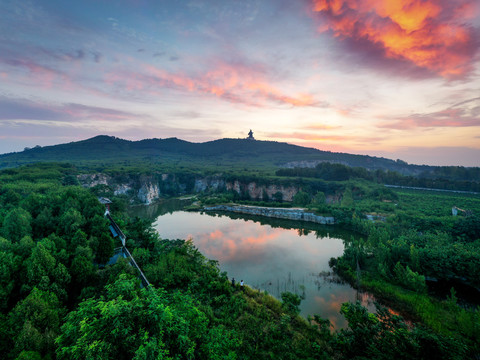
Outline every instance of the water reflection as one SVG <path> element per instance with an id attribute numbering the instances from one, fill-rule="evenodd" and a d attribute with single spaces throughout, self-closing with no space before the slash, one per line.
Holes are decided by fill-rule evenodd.
<path id="1" fill-rule="evenodd" d="M 147 206 L 143 205 L 130 206 L 127 210 L 128 215 L 133 217 L 137 216 L 143 219 L 147 220 L 152 221 L 156 220 L 159 216 L 181 210 L 193 202 L 189 199 L 167 199 L 152 204 Z"/>
<path id="2" fill-rule="evenodd" d="M 302 229 L 290 228 L 288 222 L 282 222 L 286 228 L 281 227 L 281 222 L 275 220 L 272 227 L 263 217 L 261 223 L 252 219 L 231 218 L 225 215 L 210 215 L 199 213 L 179 211 L 160 216 L 154 224 L 162 239 L 185 239 L 192 238 L 194 243 L 207 258 L 218 260 L 222 271 L 227 271 L 230 278 L 243 279 L 248 286 L 268 292 L 279 299 L 282 292 L 289 291 L 297 294 L 302 297 L 301 314 L 305 316 L 317 314 L 330 320 L 337 329 L 346 326 L 345 320 L 338 313 L 343 302 L 356 300 L 358 293 L 347 284 L 343 283 L 337 276 L 331 273 L 328 263 L 330 258 L 339 256 L 343 253 L 344 243 L 340 235 L 344 238 L 350 238 L 343 232 L 338 232 L 331 228 L 306 223 L 307 228 Z M 373 305 L 368 297 L 362 297 L 362 302 L 373 310 Z"/>

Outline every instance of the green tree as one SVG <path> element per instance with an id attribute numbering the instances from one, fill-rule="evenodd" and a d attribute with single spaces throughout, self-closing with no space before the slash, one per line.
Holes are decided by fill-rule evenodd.
<path id="1" fill-rule="evenodd" d="M 89 280 L 94 276 L 95 272 L 95 268 L 93 264 L 94 257 L 93 257 L 91 249 L 87 247 L 78 246 L 74 257 L 71 264 L 70 272 L 75 282 L 84 286 L 88 285 Z"/>
<path id="2" fill-rule="evenodd" d="M 276 202 L 282 202 L 283 200 L 283 193 L 279 191 L 277 191 L 277 192 L 273 194 L 273 197 Z"/>
<path id="3" fill-rule="evenodd" d="M 354 303 L 346 303 L 342 304 L 341 312 L 348 321 L 349 327 L 341 330 L 335 340 L 335 347 L 342 355 L 343 359 L 454 359 L 459 360 L 465 357 L 465 346 L 458 340 L 445 336 L 435 335 L 430 332 L 426 333 L 424 329 L 415 327 L 411 329 L 400 316 L 394 315 L 386 308 L 378 307 L 376 315 L 370 312 L 358 302 Z"/>
<path id="4" fill-rule="evenodd" d="M 228 341 L 230 334 L 223 332 L 228 336 L 221 340 L 218 335 L 208 331 L 208 318 L 199 308 L 195 301 L 189 296 L 178 292 L 170 295 L 161 290 L 149 289 L 139 289 L 137 282 L 123 274 L 115 283 L 106 287 L 106 294 L 104 298 L 96 299 L 91 298 L 82 302 L 76 310 L 71 312 L 62 328 L 62 333 L 57 340 L 57 355 L 59 359 L 85 358 L 106 359 L 115 358 L 119 359 L 184 358 L 200 358 L 200 354 L 209 354 L 211 359 L 234 359 L 235 341 Z"/>
<path id="5" fill-rule="evenodd" d="M 114 249 L 114 239 L 110 236 L 103 233 L 98 237 L 93 237 L 90 242 L 91 246 L 94 251 L 96 260 L 101 264 L 106 264 L 113 255 Z"/>
<path id="6" fill-rule="evenodd" d="M 16 276 L 14 275 L 19 271 L 20 263 L 20 258 L 10 251 L 4 251 L 0 250 L 0 311 L 6 309 L 10 300 L 10 296 L 15 285 Z M 7 241 L 7 240 L 0 238 L 0 242 Z"/>
<path id="7" fill-rule="evenodd" d="M 43 237 L 47 236 L 56 231 L 56 220 L 52 212 L 52 208 L 48 207 L 44 207 L 33 221 L 33 226 L 36 233 L 38 237 Z"/>
<path id="8" fill-rule="evenodd" d="M 293 204 L 299 206 L 305 206 L 309 204 L 310 202 L 310 195 L 307 193 L 303 191 L 298 191 L 293 198 Z"/>
<path id="9" fill-rule="evenodd" d="M 63 233 L 69 236 L 71 236 L 76 233 L 76 231 L 80 230 L 82 225 L 84 224 L 85 220 L 80 212 L 74 208 L 70 208 L 60 217 L 59 226 Z"/>
<path id="10" fill-rule="evenodd" d="M 87 247 L 87 234 L 81 230 L 80 229 L 75 232 L 75 233 L 71 239 L 68 248 L 69 248 L 69 252 L 75 252 L 78 246 L 83 247 Z"/>
<path id="11" fill-rule="evenodd" d="M 56 265 L 56 261 L 54 257 L 49 250 L 48 250 L 43 242 L 39 242 L 35 248 L 34 248 L 30 257 L 27 261 L 27 276 L 29 284 L 33 286 L 41 282 L 42 278 L 51 276 L 52 272 Z"/>
<path id="12" fill-rule="evenodd" d="M 9 323 L 11 327 L 13 340 L 15 345 L 12 352 L 15 356 L 23 352 L 33 351 L 44 355 L 53 352 L 55 348 L 54 340 L 59 332 L 61 320 L 64 314 L 64 311 L 55 295 L 47 291 L 41 291 L 35 287 L 30 294 L 23 300 L 16 305 L 9 315 Z"/>
<path id="13" fill-rule="evenodd" d="M 326 204 L 326 200 L 325 193 L 321 191 L 318 191 L 314 197 L 314 198 L 312 202 L 317 205 L 324 205 Z"/>
<path id="14" fill-rule="evenodd" d="M 347 188 L 343 194 L 342 200 L 341 202 L 341 206 L 344 207 L 350 208 L 353 207 L 354 203 L 352 191 L 351 187 L 347 187 Z"/>
<path id="15" fill-rule="evenodd" d="M 16 242 L 25 236 L 32 234 L 31 220 L 31 215 L 25 210 L 21 208 L 14 208 L 7 214 L 3 222 L 3 230 L 4 236 L 12 241 Z"/>
<path id="16" fill-rule="evenodd" d="M 33 250 L 31 255 L 27 260 L 27 283 L 25 287 L 26 289 L 30 289 L 36 287 L 44 291 L 48 290 L 54 292 L 58 298 L 65 301 L 67 296 L 66 287 L 71 279 L 71 277 L 67 269 L 62 263 L 58 263 L 53 255 L 55 247 L 54 243 L 48 239 L 44 239 L 43 241 L 39 242 Z"/>
<path id="17" fill-rule="evenodd" d="M 301 297 L 296 294 L 294 294 L 290 292 L 282 292 L 281 297 L 283 302 L 282 306 L 283 306 L 285 310 L 292 314 L 299 314 L 300 311 L 299 306 L 301 302 Z"/>
<path id="18" fill-rule="evenodd" d="M 10 188 L 11 189 L 6 190 L 6 191 L 1 197 L 2 202 L 5 204 L 10 204 L 14 206 L 15 206 L 19 203 L 22 198 L 20 194 L 16 191 Z"/>

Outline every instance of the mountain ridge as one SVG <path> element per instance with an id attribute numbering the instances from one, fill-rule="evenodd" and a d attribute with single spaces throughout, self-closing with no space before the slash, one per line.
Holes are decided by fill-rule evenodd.
<path id="1" fill-rule="evenodd" d="M 79 141 L 41 147 L 36 147 L 19 152 L 9 153 L 0 155 L 0 169 L 40 162 L 60 162 L 83 163 L 106 162 L 110 163 L 134 160 L 154 162 L 169 161 L 176 163 L 180 161 L 189 161 L 193 163 L 199 163 L 206 162 L 212 165 L 219 164 L 225 167 L 231 164 L 250 166 L 270 166 L 277 167 L 307 166 L 312 167 L 321 162 L 338 163 L 353 167 L 361 167 L 371 170 L 384 170 L 395 171 L 405 175 L 417 175 L 421 173 L 430 172 L 440 168 L 454 168 L 461 169 L 465 167 L 443 167 L 409 164 L 401 160 L 395 160 L 367 155 L 359 155 L 327 151 L 274 141 L 225 138 L 199 143 L 191 142 L 173 137 L 163 139 L 155 138 L 134 141 L 107 135 L 100 135 Z"/>

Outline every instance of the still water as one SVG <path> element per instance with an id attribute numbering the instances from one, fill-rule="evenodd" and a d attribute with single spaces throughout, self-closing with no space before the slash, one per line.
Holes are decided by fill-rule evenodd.
<path id="1" fill-rule="evenodd" d="M 219 214 L 179 211 L 161 212 L 154 225 L 162 239 L 192 239 L 196 247 L 208 258 L 218 261 L 221 271 L 225 271 L 238 282 L 243 279 L 246 284 L 253 288 L 266 291 L 279 299 L 282 292 L 289 291 L 300 295 L 303 299 L 300 306 L 302 316 L 318 314 L 323 318 L 329 319 L 336 329 L 346 327 L 346 320 L 338 313 L 343 302 L 359 300 L 371 310 L 374 310 L 371 297 L 365 294 L 358 294 L 355 289 L 344 283 L 332 273 L 328 263 L 330 258 L 342 255 L 344 247 L 344 239 L 350 239 L 351 233 L 320 225 L 256 217 L 247 217 L 234 214 Z"/>

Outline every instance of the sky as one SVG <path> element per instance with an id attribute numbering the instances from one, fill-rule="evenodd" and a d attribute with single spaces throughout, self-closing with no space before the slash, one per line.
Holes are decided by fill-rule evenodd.
<path id="1" fill-rule="evenodd" d="M 329 151 L 371 155 L 403 160 L 413 164 L 480 166 L 480 1 L 476 0 L 91 0 L 74 1 L 53 0 L 0 0 L 0 153 L 22 151 L 25 147 L 42 146 L 81 140 L 103 134 L 130 140 L 175 137 L 196 143 L 223 138 L 244 138 L 251 128 L 256 139 L 279 141 Z"/>

